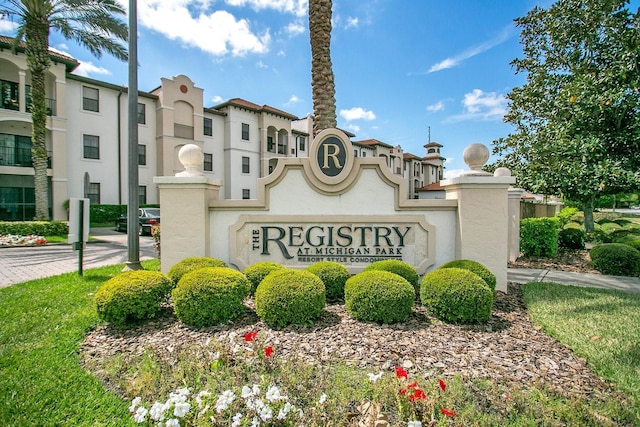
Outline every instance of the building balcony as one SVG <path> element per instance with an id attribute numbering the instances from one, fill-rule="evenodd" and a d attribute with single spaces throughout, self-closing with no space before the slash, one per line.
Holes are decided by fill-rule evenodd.
<path id="1" fill-rule="evenodd" d="M 31 148 L 26 148 L 4 147 L 0 146 L 0 166 L 25 167 L 33 167 Z M 47 168 L 52 168 L 52 153 L 48 151 L 47 162 Z"/>

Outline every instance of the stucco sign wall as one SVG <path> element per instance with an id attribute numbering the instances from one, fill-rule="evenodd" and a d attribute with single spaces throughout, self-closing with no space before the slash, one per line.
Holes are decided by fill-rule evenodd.
<path id="1" fill-rule="evenodd" d="M 242 269 L 257 262 L 270 261 L 291 267 L 304 267 L 320 261 L 333 261 L 343 264 L 353 273 L 360 271 L 372 262 L 385 259 L 397 259 L 413 264 L 421 275 L 434 263 L 434 227 L 426 222 L 423 216 L 391 216 L 305 215 L 287 216 L 241 215 L 236 223 L 230 227 L 231 262 Z"/>

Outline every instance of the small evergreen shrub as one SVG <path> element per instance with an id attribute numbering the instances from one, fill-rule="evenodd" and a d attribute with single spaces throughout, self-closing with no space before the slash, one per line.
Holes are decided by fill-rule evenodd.
<path id="1" fill-rule="evenodd" d="M 566 223 L 563 227 L 563 229 L 567 229 L 572 228 L 582 230 L 584 230 L 584 226 L 581 224 L 580 223 L 571 221 L 571 222 Z"/>
<path id="2" fill-rule="evenodd" d="M 415 298 L 415 289 L 406 279 L 394 273 L 383 270 L 369 270 L 360 273 L 348 279 L 345 285 L 345 308 L 356 320 L 390 324 L 403 321 L 410 315 Z"/>
<path id="3" fill-rule="evenodd" d="M 640 235 L 632 234 L 627 234 L 629 233 L 623 234 L 621 233 L 616 235 L 617 236 L 613 238 L 613 243 L 625 243 L 640 239 Z"/>
<path id="4" fill-rule="evenodd" d="M 126 328 L 147 319 L 153 318 L 161 309 L 161 305 L 167 298 L 172 286 L 169 278 L 162 273 L 153 271 L 138 270 L 121 273 L 105 282 L 97 291 L 94 297 L 94 305 L 100 319 L 109 323 L 118 328 Z"/>
<path id="5" fill-rule="evenodd" d="M 629 224 L 633 224 L 633 222 L 631 220 L 623 218 L 617 218 L 612 221 L 614 222 L 622 227 L 623 227 Z"/>
<path id="6" fill-rule="evenodd" d="M 585 245 L 585 234 L 582 229 L 574 228 L 565 228 L 560 230 L 558 235 L 559 239 L 559 246 L 564 248 L 573 249 L 584 249 Z"/>
<path id="7" fill-rule="evenodd" d="M 623 229 L 622 228 L 622 227 L 614 222 L 608 222 L 604 223 L 601 223 L 601 230 L 606 233 L 610 235 L 615 231 Z"/>
<path id="8" fill-rule="evenodd" d="M 68 234 L 68 227 L 67 222 L 55 221 L 0 221 L 0 235 L 7 235 L 7 234 L 23 236 L 33 235 L 44 236 L 64 236 Z"/>
<path id="9" fill-rule="evenodd" d="M 640 238 L 637 238 L 637 239 L 630 241 L 624 242 L 624 244 L 625 244 L 639 251 L 640 251 Z"/>
<path id="10" fill-rule="evenodd" d="M 599 271 L 604 274 L 622 276 L 630 276 L 632 277 L 640 275 L 640 252 L 625 244 L 619 243 L 608 243 L 596 246 L 590 251 L 590 255 L 593 266 Z"/>
<path id="11" fill-rule="evenodd" d="M 183 323 L 196 327 L 205 327 L 220 324 L 236 318 L 245 311 L 243 301 L 249 294 L 251 285 L 248 279 L 241 273 L 231 268 L 225 267 L 204 267 L 184 274 L 171 294 L 176 315 Z"/>
<path id="12" fill-rule="evenodd" d="M 421 282 L 421 302 L 435 317 L 447 322 L 458 323 L 475 323 L 487 321 L 490 317 L 494 299 L 494 294 L 482 278 L 470 271 L 458 268 L 445 268 L 436 270 L 425 275 Z"/>
<path id="13" fill-rule="evenodd" d="M 640 224 L 634 223 L 631 223 L 624 225 L 623 228 L 631 233 L 636 234 L 640 234 Z"/>
<path id="14" fill-rule="evenodd" d="M 368 271 L 379 270 L 386 271 L 397 274 L 409 282 L 413 287 L 415 291 L 415 295 L 419 296 L 419 275 L 413 266 L 401 260 L 390 259 L 386 260 L 376 261 L 367 266 L 363 271 Z"/>
<path id="15" fill-rule="evenodd" d="M 584 213 L 581 211 L 579 211 L 570 218 L 571 221 L 581 223 L 579 224 L 584 224 Z"/>
<path id="16" fill-rule="evenodd" d="M 558 223 L 556 219 L 552 218 L 528 218 L 521 220 L 520 233 L 520 244 L 521 250 L 525 256 L 552 256 L 557 253 L 558 245 Z"/>
<path id="17" fill-rule="evenodd" d="M 274 262 L 266 261 L 255 263 L 245 268 L 244 273 L 247 278 L 251 283 L 250 295 L 253 296 L 257 288 L 260 283 L 267 275 L 273 271 L 278 270 L 286 268 L 281 265 Z"/>
<path id="18" fill-rule="evenodd" d="M 325 287 L 321 279 L 311 272 L 291 269 L 284 269 L 274 271 L 264 278 L 257 288 L 255 294 L 255 310 L 259 317 L 271 328 L 281 328 L 290 324 L 301 325 L 306 325 L 311 323 L 321 315 L 326 303 Z"/>
<path id="19" fill-rule="evenodd" d="M 565 225 L 566 224 L 570 222 L 572 217 L 576 214 L 578 213 L 578 209 L 574 207 L 565 207 L 559 212 L 555 214 L 554 219 L 555 217 L 558 221 L 560 227 L 564 227 Z"/>
<path id="20" fill-rule="evenodd" d="M 486 267 L 482 264 L 478 262 L 471 260 L 456 260 L 445 263 L 438 268 L 459 268 L 470 271 L 482 278 L 492 291 L 495 291 L 496 285 L 496 278 L 494 274 Z"/>
<path id="21" fill-rule="evenodd" d="M 615 222 L 614 220 L 605 217 L 595 220 L 595 222 L 601 225 L 608 224 L 614 224 Z"/>
<path id="22" fill-rule="evenodd" d="M 344 296 L 344 287 L 346 282 L 351 276 L 347 268 L 343 265 L 339 263 L 331 261 L 321 261 L 307 267 L 306 270 L 318 276 L 323 282 L 325 286 L 327 300 L 332 301 L 341 300 Z"/>
<path id="23" fill-rule="evenodd" d="M 227 267 L 226 263 L 218 259 L 207 257 L 192 257 L 181 260 L 170 268 L 167 274 L 175 287 L 184 274 L 201 268 L 210 267 Z"/>

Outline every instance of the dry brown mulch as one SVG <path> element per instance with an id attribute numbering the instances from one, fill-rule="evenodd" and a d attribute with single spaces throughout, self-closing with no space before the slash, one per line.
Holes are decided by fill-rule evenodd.
<path id="1" fill-rule="evenodd" d="M 541 269 L 600 274 L 591 264 L 591 260 L 589 256 L 589 250 L 563 249 L 559 249 L 558 255 L 551 257 L 527 257 L 521 256 L 514 262 L 509 262 L 508 266 L 511 268 L 524 268 Z"/>

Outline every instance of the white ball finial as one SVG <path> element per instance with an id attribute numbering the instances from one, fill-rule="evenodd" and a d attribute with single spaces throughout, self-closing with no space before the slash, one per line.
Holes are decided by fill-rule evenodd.
<path id="1" fill-rule="evenodd" d="M 179 151 L 178 156 L 179 160 L 184 167 L 185 171 L 177 173 L 176 176 L 184 177 L 187 176 L 203 176 L 204 174 L 200 171 L 204 160 L 204 155 L 201 148 L 194 144 L 185 144 Z"/>
<path id="2" fill-rule="evenodd" d="M 478 143 L 473 143 L 466 147 L 463 153 L 463 159 L 468 166 L 470 170 L 462 173 L 462 175 L 487 176 L 491 175 L 491 174 L 482 170 L 482 168 L 489 158 L 489 149 L 484 144 Z"/>
<path id="3" fill-rule="evenodd" d="M 498 167 L 494 172 L 494 176 L 497 177 L 510 177 L 511 175 L 511 170 L 505 167 Z"/>

